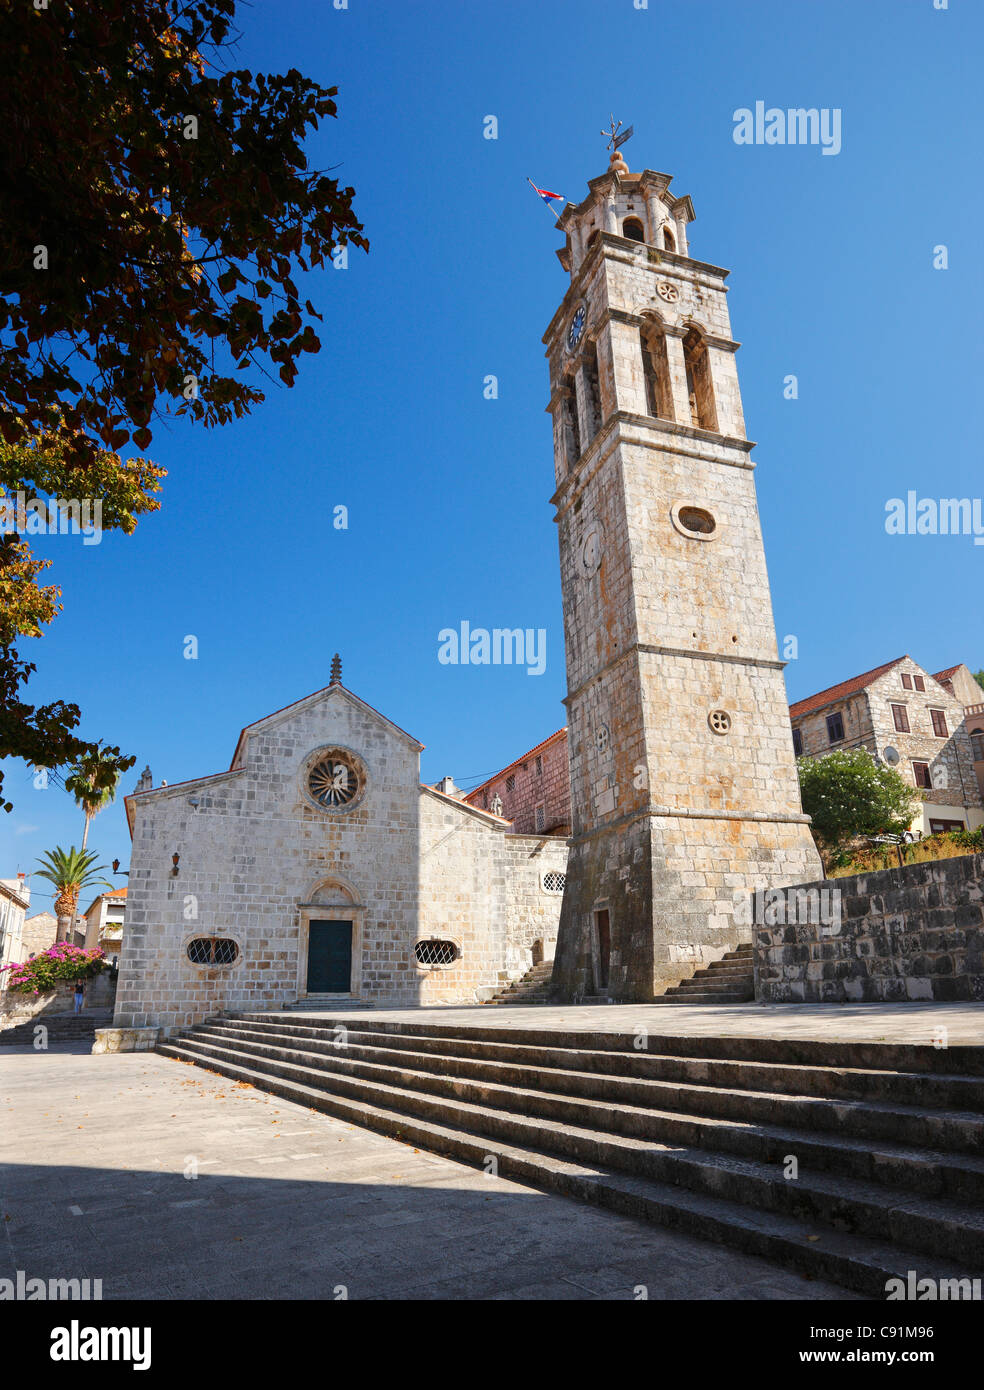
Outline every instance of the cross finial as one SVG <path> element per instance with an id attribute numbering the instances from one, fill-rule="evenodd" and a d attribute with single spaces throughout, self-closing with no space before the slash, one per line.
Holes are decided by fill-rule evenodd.
<path id="1" fill-rule="evenodd" d="M 340 655 L 336 652 L 332 658 L 331 667 L 331 674 L 330 685 L 341 684 L 342 666 Z"/>

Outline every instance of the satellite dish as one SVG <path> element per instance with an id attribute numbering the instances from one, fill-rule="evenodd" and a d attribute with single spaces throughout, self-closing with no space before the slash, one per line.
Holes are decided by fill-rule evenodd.
<path id="1" fill-rule="evenodd" d="M 894 766 L 900 762 L 900 753 L 892 746 L 887 746 L 884 750 L 884 760 L 890 765 Z"/>

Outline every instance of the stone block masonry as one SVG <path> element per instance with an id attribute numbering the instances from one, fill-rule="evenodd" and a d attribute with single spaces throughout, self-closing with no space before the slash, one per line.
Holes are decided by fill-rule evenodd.
<path id="1" fill-rule="evenodd" d="M 984 1001 L 984 855 L 972 855 L 804 885 L 800 890 L 834 889 L 840 892 L 840 920 L 755 927 L 756 998 L 763 1002 Z"/>

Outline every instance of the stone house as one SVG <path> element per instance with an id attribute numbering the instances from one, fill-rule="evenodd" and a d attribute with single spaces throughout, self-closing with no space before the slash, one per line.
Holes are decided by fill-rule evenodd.
<path id="1" fill-rule="evenodd" d="M 795 755 L 815 758 L 835 749 L 867 748 L 875 757 L 895 767 L 919 792 L 923 803 L 910 828 L 925 835 L 953 828 L 975 830 L 984 824 L 984 800 L 975 772 L 975 754 L 967 728 L 964 706 L 951 690 L 906 655 L 793 704 L 790 708 Z"/>
<path id="2" fill-rule="evenodd" d="M 570 833 L 570 778 L 568 762 L 567 732 L 566 725 L 465 795 L 471 805 L 494 811 L 512 823 L 515 832 L 523 834 L 542 834 L 565 836 Z"/>
<path id="3" fill-rule="evenodd" d="M 123 887 L 98 895 L 83 915 L 85 930 L 84 944 L 86 949 L 101 948 L 111 965 L 118 965 L 122 944 L 127 892 L 127 888 Z"/>
<path id="4" fill-rule="evenodd" d="M 26 919 L 23 930 L 23 939 L 26 959 L 37 954 L 55 944 L 57 937 L 57 917 L 53 912 L 43 911 Z"/>
<path id="5" fill-rule="evenodd" d="M 115 1027 L 178 1029 L 219 1010 L 280 1008 L 295 1003 L 335 1008 L 346 1003 L 401 1005 L 479 1002 L 554 949 L 568 849 L 562 839 L 515 834 L 507 820 L 419 782 L 419 756 L 423 745 L 342 685 L 338 668 L 330 685 L 242 730 L 228 771 L 154 788 L 148 772 L 125 802 L 133 840 Z"/>
<path id="6" fill-rule="evenodd" d="M 24 942 L 24 925 L 30 902 L 30 888 L 26 882 L 24 873 L 15 877 L 0 879 L 0 967 L 19 963 L 28 957 Z M 0 989 L 6 989 L 9 972 L 4 969 L 0 974 Z"/>
<path id="7" fill-rule="evenodd" d="M 938 673 L 933 677 L 956 697 L 964 708 L 964 728 L 970 740 L 975 772 L 979 788 L 984 796 L 984 691 L 966 664 L 961 664 Z"/>

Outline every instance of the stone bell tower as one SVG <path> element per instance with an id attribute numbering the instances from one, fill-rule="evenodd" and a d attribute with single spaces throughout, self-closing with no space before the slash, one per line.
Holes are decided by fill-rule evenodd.
<path id="1" fill-rule="evenodd" d="M 815 880 L 822 871 L 800 800 L 784 681 L 778 655 L 750 453 L 743 418 L 723 269 L 691 257 L 688 240 L 692 201 L 669 192 L 670 176 L 649 170 L 633 175 L 616 147 L 607 173 L 590 181 L 584 202 L 567 205 L 557 222 L 568 238 L 558 255 L 571 283 L 544 337 L 549 361 L 563 602 L 573 826 L 553 981 L 562 998 L 599 993 L 617 1001 L 643 1001 L 751 936 L 733 921 L 737 892 Z"/>

